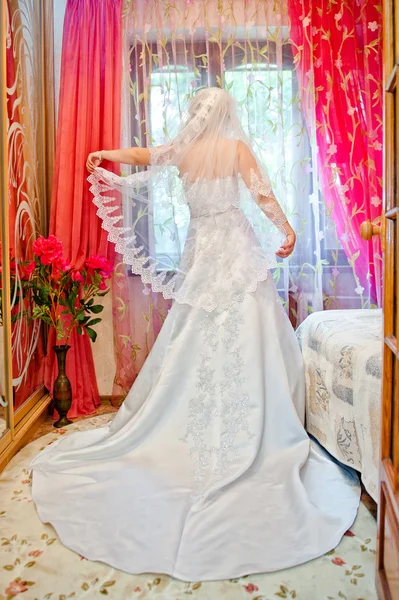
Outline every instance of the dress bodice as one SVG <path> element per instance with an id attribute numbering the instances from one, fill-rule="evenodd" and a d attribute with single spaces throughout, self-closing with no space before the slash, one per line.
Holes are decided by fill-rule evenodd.
<path id="1" fill-rule="evenodd" d="M 191 218 L 203 217 L 221 213 L 231 209 L 235 209 L 240 208 L 240 176 L 235 176 L 209 180 L 200 180 L 190 183 L 183 177 L 184 198 L 189 207 Z"/>
<path id="2" fill-rule="evenodd" d="M 170 170 L 157 167 L 154 172 L 149 170 L 122 177 L 98 167 L 89 179 L 98 215 L 103 219 L 103 227 L 108 233 L 108 240 L 114 243 L 116 252 L 122 255 L 124 263 L 131 266 L 132 272 L 140 275 L 144 284 L 150 284 L 154 292 L 162 292 L 165 298 L 171 298 L 180 303 L 202 308 L 208 312 L 226 310 L 232 303 L 243 301 L 246 295 L 256 291 L 258 283 L 267 279 L 269 270 L 277 266 L 275 251 L 279 243 L 274 244 L 266 222 L 268 216 L 277 227 L 287 219 L 274 197 L 268 180 L 261 180 L 253 170 L 248 173 L 208 180 L 199 178 L 193 181 L 184 173 L 179 179 L 176 168 Z M 122 206 L 130 196 L 133 202 L 125 213 L 120 214 L 120 198 L 110 195 L 114 189 L 122 195 Z M 177 210 L 176 204 L 185 205 L 189 210 Z M 263 198 L 262 208 L 258 201 Z"/>

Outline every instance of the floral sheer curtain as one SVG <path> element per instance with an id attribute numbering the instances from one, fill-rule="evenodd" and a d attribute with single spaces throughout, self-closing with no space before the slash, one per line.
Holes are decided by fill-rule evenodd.
<path id="1" fill-rule="evenodd" d="M 355 263 L 354 268 L 358 285 L 356 289 L 365 305 L 369 297 L 381 306 L 382 271 L 381 250 L 378 235 L 368 242 L 361 238 L 359 229 L 362 221 L 376 219 L 381 215 L 382 197 L 382 144 L 383 140 L 382 113 L 382 6 L 377 0 L 365 0 L 352 2 L 324 0 L 302 0 L 288 4 L 291 21 L 291 36 L 302 100 L 307 121 L 317 153 L 318 172 L 320 187 L 337 229 L 339 239 L 350 262 Z"/>
<path id="2" fill-rule="evenodd" d="M 227 0 L 124 0 L 124 67 L 123 146 L 163 144 L 176 131 L 190 97 L 202 86 L 223 86 L 237 99 L 243 124 L 257 153 L 267 167 L 277 197 L 297 233 L 297 245 L 293 255 L 279 264 L 273 275 L 281 298 L 294 326 L 298 325 L 310 312 L 331 308 L 368 307 L 371 299 L 360 292 L 355 261 L 350 262 L 339 240 L 329 204 L 325 202 L 320 184 L 315 144 L 311 142 L 302 103 L 303 95 L 299 89 L 295 58 L 297 49 L 292 43 L 287 4 L 282 0 L 246 0 L 242 2 Z M 115 344 L 118 367 L 114 389 L 114 394 L 123 394 L 128 390 L 139 371 L 160 329 L 169 307 L 167 302 L 142 284 L 139 278 L 128 273 L 123 265 L 118 265 L 114 301 Z M 156 226 L 163 232 L 169 225 L 162 212 L 162 195 L 154 189 L 153 197 L 156 208 Z M 159 245 L 156 252 L 168 251 Z"/>

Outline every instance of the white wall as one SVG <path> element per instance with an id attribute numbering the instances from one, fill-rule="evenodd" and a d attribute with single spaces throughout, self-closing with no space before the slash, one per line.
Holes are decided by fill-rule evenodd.
<path id="1" fill-rule="evenodd" d="M 58 104 L 60 80 L 60 69 L 62 45 L 62 38 L 64 18 L 67 0 L 54 0 L 54 52 L 55 98 L 55 106 L 56 122 L 57 124 L 58 112 Z"/>

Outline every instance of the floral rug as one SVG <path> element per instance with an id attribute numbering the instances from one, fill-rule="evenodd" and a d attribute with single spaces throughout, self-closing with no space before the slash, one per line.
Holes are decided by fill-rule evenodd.
<path id="1" fill-rule="evenodd" d="M 144 598 L 155 598 L 161 600 L 214 600 L 221 598 L 228 600 L 276 600 L 280 598 L 303 600 L 377 600 L 374 582 L 375 569 L 376 522 L 362 503 L 356 521 L 336 549 L 317 559 L 302 565 L 282 571 L 217 582 L 201 582 L 184 583 L 164 575 L 132 575 L 123 573 L 104 564 L 87 560 L 62 546 L 51 526 L 42 524 L 38 518 L 30 494 L 30 481 L 27 467 L 32 457 L 44 447 L 68 432 L 102 426 L 112 419 L 114 415 L 106 414 L 74 423 L 65 429 L 56 430 L 30 443 L 15 456 L 0 477 L 0 600 L 9 600 L 15 597 L 22 600 L 75 600 L 108 597 L 114 600 L 140 600 Z"/>

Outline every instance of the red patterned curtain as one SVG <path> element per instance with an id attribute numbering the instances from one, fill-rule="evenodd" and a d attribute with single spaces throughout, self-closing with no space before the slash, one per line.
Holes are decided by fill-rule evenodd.
<path id="1" fill-rule="evenodd" d="M 309 129 L 317 149 L 318 174 L 322 193 L 336 225 L 338 237 L 356 274 L 359 294 L 368 294 L 373 302 L 381 305 L 382 271 L 380 242 L 377 238 L 367 242 L 361 239 L 359 229 L 361 222 L 380 218 L 382 205 L 382 24 L 381 3 L 374 0 L 357 0 L 333 2 L 329 0 L 289 0 L 288 5 L 291 22 L 291 36 L 296 64 L 301 98 Z"/>

